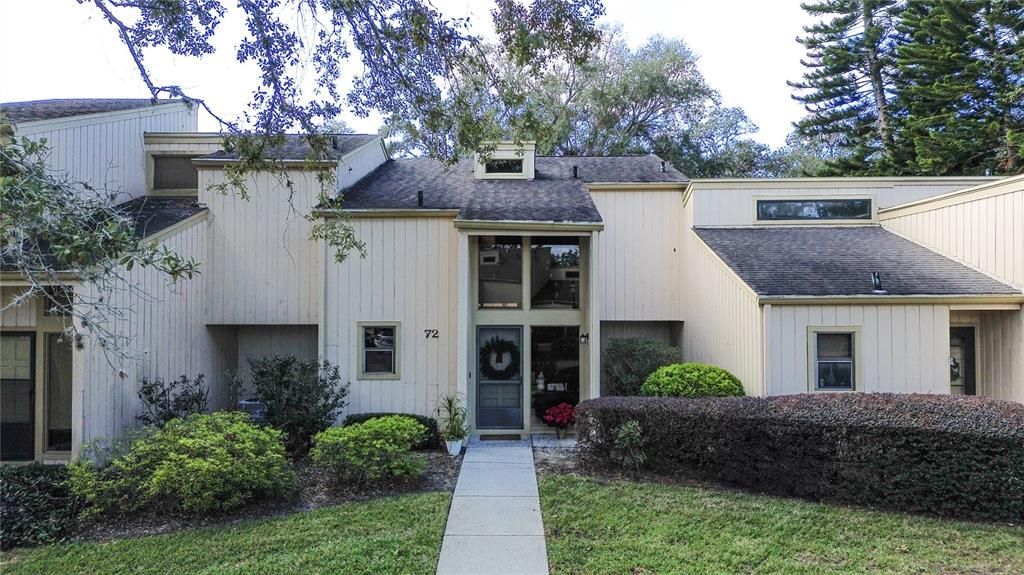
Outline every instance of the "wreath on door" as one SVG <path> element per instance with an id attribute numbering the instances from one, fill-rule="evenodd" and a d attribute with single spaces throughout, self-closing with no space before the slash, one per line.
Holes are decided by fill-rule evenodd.
<path id="1" fill-rule="evenodd" d="M 491 380 L 509 380 L 519 374 L 520 352 L 518 346 L 512 341 L 501 339 L 498 335 L 485 342 L 480 351 L 480 371 L 485 378 Z M 505 363 L 505 354 L 509 354 L 509 362 Z M 501 365 L 506 365 L 502 369 Z"/>

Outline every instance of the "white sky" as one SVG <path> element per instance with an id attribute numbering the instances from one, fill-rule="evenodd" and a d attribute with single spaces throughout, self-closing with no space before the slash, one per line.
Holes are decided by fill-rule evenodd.
<path id="1" fill-rule="evenodd" d="M 754 137 L 775 147 L 783 144 L 793 122 L 803 114 L 800 105 L 792 100 L 787 80 L 798 80 L 803 70 L 798 62 L 804 53 L 794 39 L 810 21 L 799 7 L 799 0 L 605 0 L 607 21 L 621 23 L 628 42 L 636 46 L 654 34 L 683 39 L 700 57 L 700 67 L 708 82 L 722 94 L 725 105 L 742 107 L 761 130 Z M 0 67 L 0 101 L 82 97 L 145 97 L 149 96 L 114 28 L 102 19 L 95 7 L 70 0 L 0 0 Z M 221 114 L 232 119 L 243 111 L 258 80 L 254 68 L 236 63 L 233 46 L 227 41 L 229 28 L 237 28 L 240 22 L 224 22 L 217 53 L 199 60 L 178 58 L 153 50 L 147 58 L 159 84 L 179 84 L 205 100 Z M 470 15 L 476 21 L 486 20 L 491 3 L 484 0 L 434 0 L 439 9 L 451 16 Z M 358 131 L 376 132 L 377 119 L 345 118 Z M 200 117 L 200 130 L 217 130 L 217 125 L 211 118 Z"/>

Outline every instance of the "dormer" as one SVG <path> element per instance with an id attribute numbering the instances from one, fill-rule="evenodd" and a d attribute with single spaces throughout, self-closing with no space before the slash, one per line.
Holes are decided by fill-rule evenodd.
<path id="1" fill-rule="evenodd" d="M 518 143 L 506 142 L 493 144 L 493 150 L 488 154 L 476 153 L 475 170 L 474 174 L 476 179 L 526 179 L 530 180 L 534 179 L 535 169 L 535 143 L 531 142 Z"/>

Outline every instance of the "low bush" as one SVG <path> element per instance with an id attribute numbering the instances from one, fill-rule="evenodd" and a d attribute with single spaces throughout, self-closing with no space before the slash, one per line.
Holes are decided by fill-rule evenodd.
<path id="1" fill-rule="evenodd" d="M 208 415 L 195 415 L 186 419 L 175 419 L 128 442 L 122 454 L 116 456 L 106 465 L 98 467 L 83 459 L 70 466 L 70 485 L 73 492 L 88 504 L 87 514 L 123 513 L 143 509 L 158 509 L 174 513 L 203 514 L 229 510 L 255 500 L 287 495 L 294 484 L 295 476 L 288 461 L 281 431 L 252 424 L 246 414 L 238 412 L 220 412 Z"/>
<path id="2" fill-rule="evenodd" d="M 423 439 L 412 448 L 416 450 L 430 450 L 438 448 L 441 440 L 438 420 L 432 417 L 415 414 L 388 412 L 380 412 L 378 413 L 369 413 L 351 414 L 347 416 L 343 424 L 346 427 L 351 425 L 360 424 L 373 419 L 391 416 L 398 416 L 410 418 L 423 425 L 426 430 L 423 435 Z"/>
<path id="3" fill-rule="evenodd" d="M 642 445 L 647 467 L 656 471 L 693 479 L 716 481 L 769 493 L 820 500 L 878 506 L 891 509 L 967 518 L 1024 520 L 1024 405 L 977 397 L 854 393 L 850 394 L 809 394 L 763 398 L 601 398 L 580 403 L 577 412 L 577 428 L 582 453 L 599 462 L 618 465 L 620 425 L 634 420 L 643 432 Z"/>
<path id="4" fill-rule="evenodd" d="M 641 390 L 642 395 L 676 397 L 718 397 L 741 396 L 745 395 L 741 381 L 726 370 L 715 366 L 692 362 L 664 366 L 653 372 L 642 385 Z"/>
<path id="5" fill-rule="evenodd" d="M 172 419 L 186 417 L 193 414 L 206 412 L 208 405 L 208 387 L 204 385 L 204 375 L 200 374 L 193 380 L 184 375 L 175 380 L 166 381 L 160 378 L 142 380 L 138 393 L 144 411 L 137 416 L 138 420 L 147 425 L 162 425 Z"/>
<path id="6" fill-rule="evenodd" d="M 404 416 L 386 416 L 368 420 L 364 422 L 343 427 L 334 427 L 315 435 L 311 456 L 314 461 L 338 474 L 338 479 L 346 479 L 358 483 L 390 478 L 397 479 L 409 479 L 419 476 L 426 467 L 423 457 L 411 452 L 412 448 L 422 441 L 427 429 L 415 420 Z"/>
<path id="7" fill-rule="evenodd" d="M 614 338 L 609 341 L 606 349 L 602 351 L 602 379 L 603 395 L 632 396 L 640 395 L 641 386 L 651 373 L 663 366 L 683 361 L 681 350 L 663 341 L 650 338 Z"/>
<path id="8" fill-rule="evenodd" d="M 275 356 L 249 360 L 255 398 L 265 406 L 265 417 L 268 424 L 283 431 L 289 453 L 298 456 L 308 451 L 312 437 L 332 425 L 347 403 L 348 384 L 342 382 L 339 368 L 327 361 L 303 360 L 293 356 Z"/>
<path id="9" fill-rule="evenodd" d="M 71 492 L 67 484 L 68 470 L 66 466 L 33 464 L 22 466 L 0 466 L 0 549 L 6 550 L 13 547 L 46 544 L 60 541 L 74 521 L 80 502 Z"/>

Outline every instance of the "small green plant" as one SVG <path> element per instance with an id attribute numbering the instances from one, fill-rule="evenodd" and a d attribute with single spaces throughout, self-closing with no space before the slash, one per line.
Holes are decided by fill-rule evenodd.
<path id="1" fill-rule="evenodd" d="M 681 350 L 663 341 L 651 338 L 611 338 L 606 349 L 602 353 L 602 379 L 603 395 L 628 396 L 636 396 L 641 394 L 641 386 L 651 373 L 663 366 L 683 361 Z"/>
<path id="2" fill-rule="evenodd" d="M 644 440 L 641 426 L 637 420 L 627 420 L 613 429 L 613 442 L 612 457 L 620 466 L 630 468 L 638 473 L 647 459 L 643 449 Z"/>
<path id="3" fill-rule="evenodd" d="M 715 366 L 698 363 L 682 363 L 665 366 L 658 369 L 647 378 L 641 389 L 642 395 L 677 397 L 714 397 L 745 396 L 741 381 L 726 370 Z"/>
<path id="4" fill-rule="evenodd" d="M 148 425 L 162 425 L 172 419 L 186 417 L 193 414 L 206 412 L 208 405 L 208 387 L 204 385 L 204 374 L 199 374 L 194 380 L 183 374 L 178 379 L 166 381 L 160 378 L 142 380 L 138 393 L 144 411 L 136 417 L 142 423 Z"/>
<path id="5" fill-rule="evenodd" d="M 441 429 L 441 435 L 447 441 L 458 441 L 466 438 L 468 434 L 468 428 L 466 424 L 467 418 L 467 411 L 462 401 L 462 395 L 457 393 L 455 394 L 446 394 L 441 397 L 437 410 L 439 415 L 443 422 Z"/>
<path id="6" fill-rule="evenodd" d="M 342 425 L 347 426 L 363 423 L 369 420 L 389 416 L 399 416 L 411 418 L 425 427 L 426 431 L 421 442 L 414 446 L 413 450 L 430 450 L 437 449 L 441 438 L 438 420 L 432 417 L 417 414 L 394 412 L 375 412 L 373 413 L 365 413 L 351 414 L 347 415 Z"/>
<path id="7" fill-rule="evenodd" d="M 319 433 L 314 438 L 310 455 L 316 463 L 335 472 L 339 480 L 349 480 L 359 484 L 382 479 L 409 479 L 420 476 L 425 468 L 426 463 L 423 457 L 410 451 L 421 441 L 426 430 L 424 426 L 411 418 L 400 416 L 388 416 L 371 419 L 363 423 L 342 427 L 333 427 Z"/>
<path id="8" fill-rule="evenodd" d="M 267 423 L 285 433 L 286 447 L 290 453 L 297 456 L 306 453 L 315 434 L 326 429 L 333 424 L 347 403 L 348 383 L 342 383 L 339 368 L 327 361 L 305 360 L 290 355 L 262 358 L 249 360 L 255 396 L 265 406 Z"/>
<path id="9" fill-rule="evenodd" d="M 238 412 L 220 412 L 170 420 L 163 427 L 151 429 L 150 433 L 136 436 L 107 465 L 99 467 L 84 459 L 69 465 L 69 484 L 73 493 L 86 501 L 86 515 L 121 513 L 142 509 L 159 509 L 174 513 L 201 514 L 230 510 L 257 499 L 282 496 L 291 491 L 295 478 L 283 446 L 283 434 L 277 430 L 252 424 L 246 414 Z"/>
<path id="10" fill-rule="evenodd" d="M 9 549 L 13 547 L 53 543 L 61 540 L 74 520 L 81 501 L 71 493 L 67 485 L 68 471 L 65 466 L 32 464 L 21 466 L 0 466 L 0 549 Z"/>

